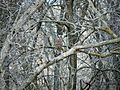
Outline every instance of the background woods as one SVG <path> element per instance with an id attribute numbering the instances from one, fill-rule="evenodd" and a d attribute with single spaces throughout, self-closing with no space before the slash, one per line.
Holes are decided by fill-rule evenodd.
<path id="1" fill-rule="evenodd" d="M 120 90 L 120 0 L 0 0 L 0 90 Z"/>

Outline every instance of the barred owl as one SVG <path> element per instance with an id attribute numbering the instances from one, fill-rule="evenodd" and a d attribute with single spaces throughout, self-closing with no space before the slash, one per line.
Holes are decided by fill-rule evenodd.
<path id="1" fill-rule="evenodd" d="M 55 45 L 56 49 L 61 50 L 62 46 L 62 37 L 57 37 L 55 40 Z"/>

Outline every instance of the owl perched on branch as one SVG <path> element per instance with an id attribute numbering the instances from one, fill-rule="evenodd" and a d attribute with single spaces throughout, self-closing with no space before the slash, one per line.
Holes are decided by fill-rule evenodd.
<path id="1" fill-rule="evenodd" d="M 61 37 L 57 37 L 55 40 L 55 45 L 56 49 L 61 50 L 62 50 L 62 37 L 60 36 Z"/>

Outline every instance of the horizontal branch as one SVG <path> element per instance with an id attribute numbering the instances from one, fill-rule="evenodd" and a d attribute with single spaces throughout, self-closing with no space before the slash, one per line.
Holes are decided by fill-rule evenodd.
<path id="1" fill-rule="evenodd" d="M 79 45 L 74 47 L 74 48 L 79 49 L 85 49 L 89 48 L 98 47 L 105 45 L 107 45 L 115 43 L 120 43 L 120 38 L 115 38 L 117 39 L 108 40 L 99 42 L 99 43 L 92 44 L 82 45 L 84 46 Z"/>
<path id="2" fill-rule="evenodd" d="M 115 43 L 119 43 L 120 42 L 120 38 L 115 39 L 109 40 L 108 40 L 100 42 L 95 44 L 91 44 L 82 46 L 80 45 L 72 47 L 71 49 L 64 53 L 63 53 L 60 55 L 56 57 L 49 61 L 52 61 L 48 63 L 43 65 L 44 66 L 40 68 L 38 72 L 34 73 L 36 74 L 34 75 L 30 78 L 26 81 L 28 82 L 23 83 L 23 85 L 18 89 L 21 90 L 22 90 L 26 87 L 30 85 L 33 80 L 34 82 L 34 80 L 43 70 L 56 63 L 57 62 L 63 61 L 63 59 L 75 53 L 77 50 L 90 48 L 97 47 L 101 46 Z"/>
<path id="3" fill-rule="evenodd" d="M 120 52 L 111 52 L 107 54 L 103 54 L 92 52 L 83 52 L 92 56 L 95 56 L 100 58 L 104 58 L 114 55 L 120 55 Z"/>
<path id="4" fill-rule="evenodd" d="M 76 26 L 74 23 L 67 21 L 63 21 L 51 20 L 40 20 L 40 22 L 52 23 L 56 23 L 60 25 L 64 25 L 68 27 L 71 25 L 75 30 Z"/>

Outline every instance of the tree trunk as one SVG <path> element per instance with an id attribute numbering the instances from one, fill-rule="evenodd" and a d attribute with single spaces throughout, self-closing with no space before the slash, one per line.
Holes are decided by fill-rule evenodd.
<path id="1" fill-rule="evenodd" d="M 60 74 L 59 70 L 60 66 L 60 63 L 56 63 L 56 65 L 54 69 L 54 90 L 60 90 L 60 78 L 59 80 Z"/>
<path id="2" fill-rule="evenodd" d="M 76 90 L 76 77 L 77 79 L 76 75 L 77 63 L 77 54 L 74 54 L 70 56 L 69 59 L 70 59 L 69 66 L 69 78 L 68 85 L 67 89 L 70 90 Z M 73 22 L 74 21 L 73 16 L 73 4 L 74 0 L 66 0 L 67 7 L 66 18 L 67 19 L 69 20 L 67 21 Z M 74 31 L 75 31 L 73 27 L 69 26 L 68 28 L 67 26 L 68 32 L 69 33 L 70 33 L 68 36 L 69 46 L 70 49 L 76 42 L 77 37 L 76 34 L 72 35 L 71 35 L 70 31 L 71 32 L 74 33 Z"/>

